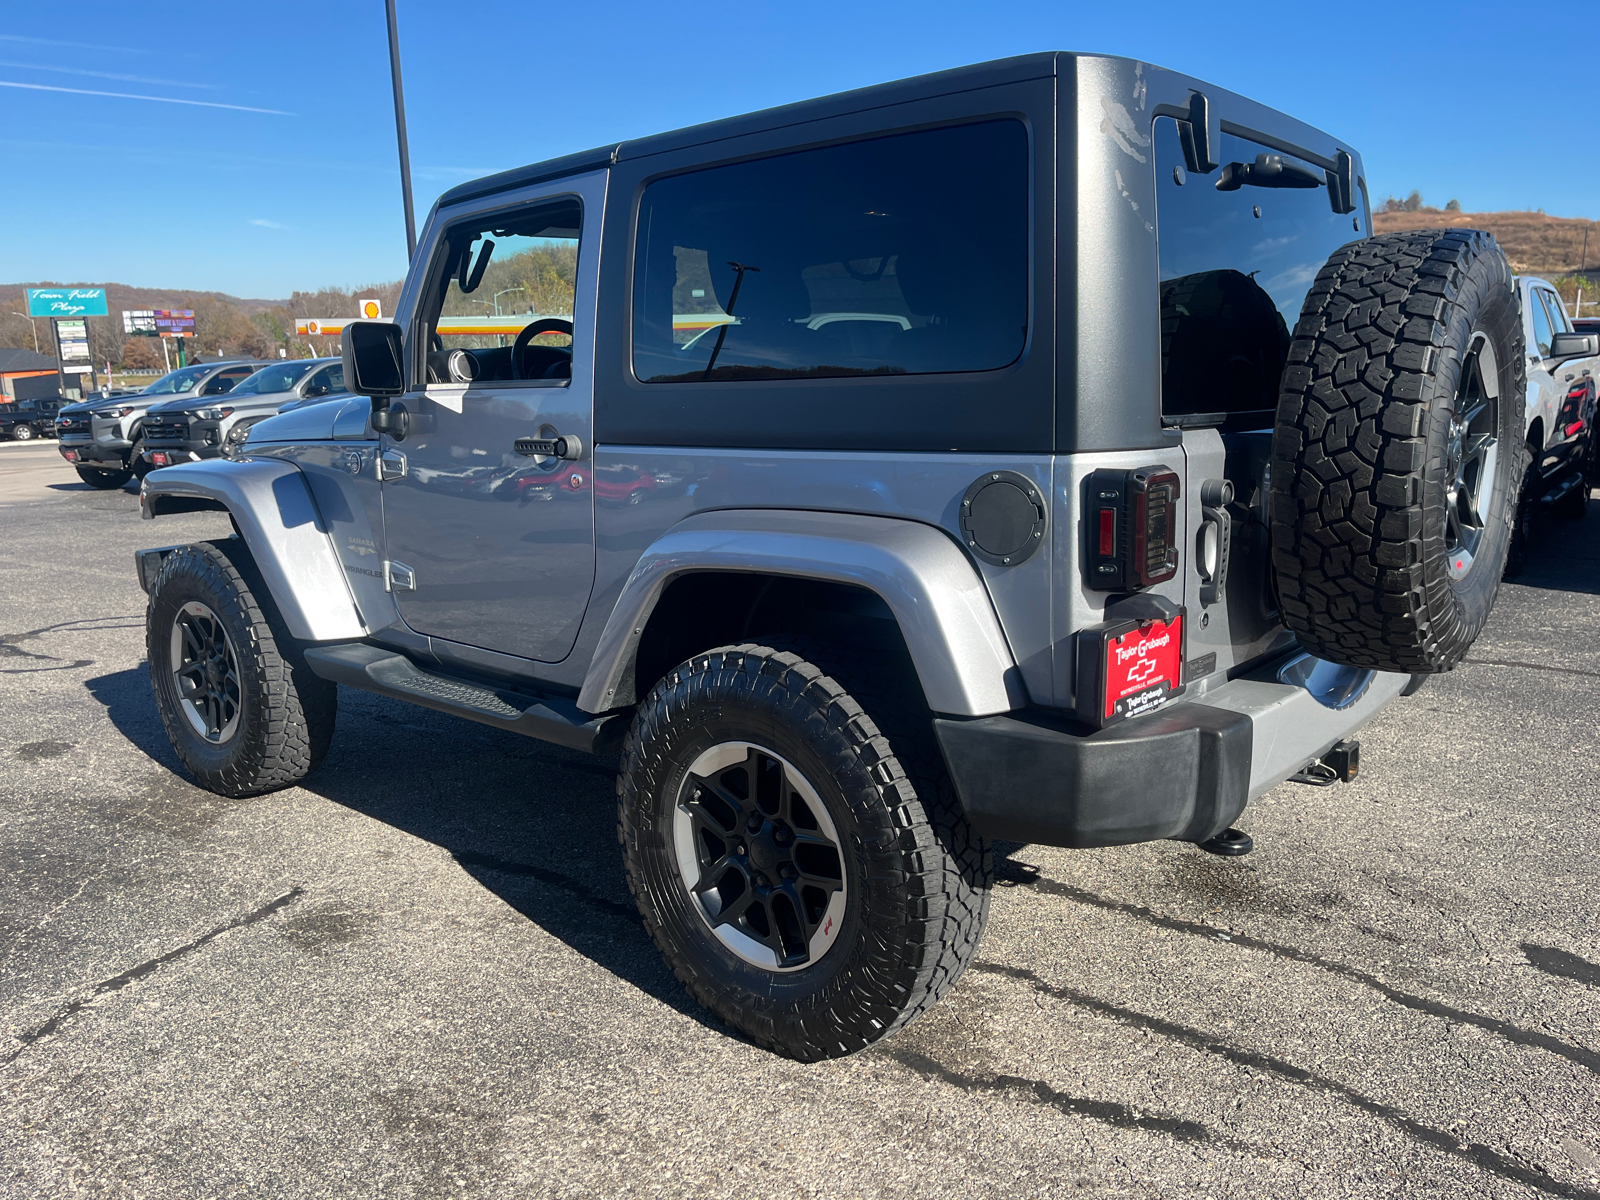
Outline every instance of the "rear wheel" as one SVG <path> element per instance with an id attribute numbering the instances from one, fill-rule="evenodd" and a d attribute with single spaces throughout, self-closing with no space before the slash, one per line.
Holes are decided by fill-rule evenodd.
<path id="1" fill-rule="evenodd" d="M 232 797 L 255 795 L 295 784 L 319 764 L 330 746 L 336 716 L 337 686 L 314 675 L 305 664 L 298 645 L 285 630 L 243 544 L 234 539 L 221 543 L 199 543 L 171 552 L 160 567 L 147 612 L 147 660 L 158 709 L 175 751 L 203 788 Z"/>
<path id="2" fill-rule="evenodd" d="M 78 466 L 76 471 L 80 479 L 94 489 L 111 490 L 125 486 L 133 476 L 130 470 L 104 470 L 90 467 Z"/>
<path id="3" fill-rule="evenodd" d="M 642 704 L 627 741 L 619 781 L 619 829 L 629 884 L 648 929 L 678 978 L 698 1001 L 769 1050 L 807 1061 L 849 1054 L 895 1031 L 935 1003 L 971 962 L 986 921 L 991 871 L 987 846 L 972 834 L 943 775 L 942 764 L 923 761 L 924 742 L 913 735 L 891 739 L 840 681 L 798 653 L 747 643 L 709 651 L 673 669 Z"/>

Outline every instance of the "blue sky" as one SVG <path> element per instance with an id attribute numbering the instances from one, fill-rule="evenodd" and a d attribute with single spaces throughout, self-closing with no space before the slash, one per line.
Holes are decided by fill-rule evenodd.
<path id="1" fill-rule="evenodd" d="M 1568 117 L 1565 105 L 1584 98 L 1593 72 L 1560 70 L 1561 38 L 1549 20 L 1512 4 L 1371 4 L 1038 3 L 1032 0 L 739 3 L 706 7 L 638 3 L 548 4 L 399 0 L 399 17 L 418 221 L 441 190 L 477 175 L 613 141 L 895 78 L 1045 48 L 1121 53 L 1190 73 L 1289 112 L 1358 146 L 1376 196 L 1418 188 L 1432 204 L 1457 196 L 1468 210 L 1540 208 L 1557 215 L 1600 218 L 1600 157 L 1592 114 Z M 0 282 L 42 279 L 213 289 L 265 299 L 327 285 L 351 286 L 400 277 L 405 261 L 382 0 L 326 0 L 316 5 L 75 1 L 71 5 L 8 3 L 0 18 Z"/>

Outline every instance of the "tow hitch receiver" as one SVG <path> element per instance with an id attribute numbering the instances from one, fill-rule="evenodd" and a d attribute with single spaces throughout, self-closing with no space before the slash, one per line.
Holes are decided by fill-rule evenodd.
<path id="1" fill-rule="evenodd" d="M 1289 777 L 1289 781 L 1322 787 L 1329 786 L 1339 782 L 1350 782 L 1358 776 L 1360 747 L 1358 740 L 1344 740 L 1337 743 L 1320 759 L 1312 762 L 1295 774 Z"/>

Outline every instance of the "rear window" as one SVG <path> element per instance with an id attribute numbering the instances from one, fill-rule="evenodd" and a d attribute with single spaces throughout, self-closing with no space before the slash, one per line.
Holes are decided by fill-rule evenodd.
<path id="1" fill-rule="evenodd" d="M 1270 426 L 1292 333 L 1313 280 L 1334 250 L 1364 234 L 1361 215 L 1333 213 L 1325 184 L 1322 169 L 1282 153 L 1284 164 L 1302 169 L 1304 187 L 1265 187 L 1249 184 L 1227 191 L 1217 190 L 1226 170 L 1204 175 L 1187 173 L 1176 121 L 1163 116 L 1154 123 L 1162 345 L 1163 417 L 1176 424 L 1220 425 L 1226 429 L 1252 429 Z M 1221 140 L 1221 162 L 1253 164 L 1259 155 L 1281 152 L 1225 132 Z"/>
<path id="2" fill-rule="evenodd" d="M 989 371 L 1005 367 L 1020 357 L 1028 334 L 1029 156 L 1027 129 L 1019 120 L 999 120 L 868 140 L 668 177 L 646 188 L 639 217 L 633 336 L 634 374 L 648 384 Z"/>

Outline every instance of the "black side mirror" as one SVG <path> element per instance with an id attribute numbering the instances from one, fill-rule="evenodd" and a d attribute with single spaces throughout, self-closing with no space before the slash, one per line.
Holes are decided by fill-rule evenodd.
<path id="1" fill-rule="evenodd" d="M 1600 355 L 1600 334 L 1570 332 L 1562 332 L 1553 334 L 1551 354 L 1551 358 L 1566 358 Z"/>
<path id="2" fill-rule="evenodd" d="M 357 320 L 345 325 L 342 335 L 342 353 L 344 377 L 352 392 L 370 397 L 374 402 L 374 411 L 387 407 L 386 401 L 405 393 L 405 378 L 402 334 L 398 325 L 389 321 Z"/>

